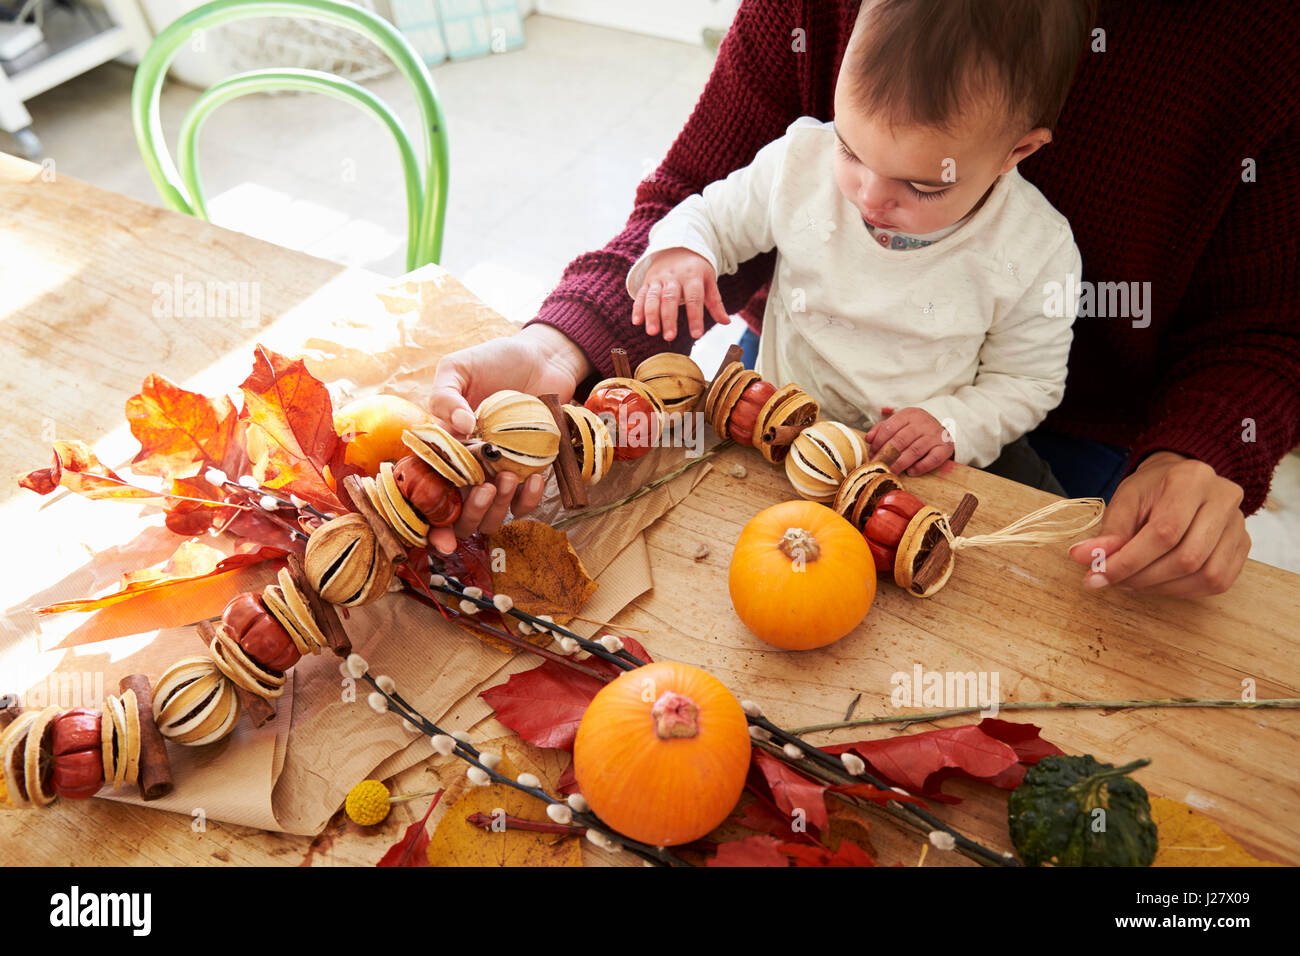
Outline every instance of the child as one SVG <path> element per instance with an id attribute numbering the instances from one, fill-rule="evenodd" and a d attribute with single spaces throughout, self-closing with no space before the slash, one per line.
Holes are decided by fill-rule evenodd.
<path id="1" fill-rule="evenodd" d="M 756 371 L 776 386 L 797 382 L 821 402 L 822 415 L 865 430 L 874 455 L 888 443 L 900 451 L 894 471 L 922 475 L 949 459 L 982 467 L 1038 424 L 1063 396 L 1075 303 L 1051 309 L 1049 291 L 1078 288 L 1081 261 L 1067 221 L 1015 169 L 1018 162 L 1049 142 L 1091 25 L 1087 0 L 866 0 L 843 60 L 835 93 L 835 122 L 802 117 L 744 167 L 677 205 L 650 232 L 648 249 L 630 271 L 626 287 L 635 300 L 633 322 L 670 342 L 683 305 L 693 337 L 703 333 L 703 312 L 727 324 L 715 277 L 774 247 L 778 252 L 762 327 Z"/>

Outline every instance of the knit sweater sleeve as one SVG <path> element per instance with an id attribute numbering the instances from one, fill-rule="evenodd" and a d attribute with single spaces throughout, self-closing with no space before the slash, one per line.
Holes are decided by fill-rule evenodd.
<path id="1" fill-rule="evenodd" d="M 1300 443 L 1300 292 L 1296 282 L 1300 267 L 1300 170 L 1293 158 L 1300 153 L 1300 124 L 1293 123 L 1256 156 L 1256 181 L 1239 183 L 1183 298 L 1167 358 L 1159 400 L 1149 419 L 1150 425 L 1134 444 L 1130 470 L 1154 450 L 1170 450 L 1211 464 L 1217 474 L 1240 484 L 1244 492 L 1241 508 L 1248 515 L 1261 508 L 1277 464 L 1285 454 Z"/>
<path id="2" fill-rule="evenodd" d="M 686 248 L 707 259 L 716 277 L 734 273 L 740 263 L 776 247 L 771 218 L 773 189 L 779 180 L 789 142 L 790 131 L 785 135 L 764 146 L 749 165 L 735 171 L 724 179 L 710 184 L 701 193 L 688 196 L 651 229 L 646 250 L 629 271 L 626 286 L 629 295 L 634 297 L 644 282 L 654 254 L 672 248 Z M 790 127 L 804 124 L 821 125 L 818 121 L 806 117 Z"/>
<path id="3" fill-rule="evenodd" d="M 624 288 L 628 272 L 646 247 L 650 228 L 683 199 L 749 163 L 761 147 L 779 137 L 799 114 L 797 55 L 790 46 L 799 6 L 782 0 L 744 0 L 721 46 L 714 69 L 687 123 L 654 173 L 637 187 L 635 205 L 622 232 L 600 250 L 584 254 L 572 261 L 533 321 L 554 326 L 574 341 L 603 376 L 612 374 L 610 348 L 625 347 L 634 366 L 648 355 L 666 350 L 688 352 L 694 341 L 685 335 L 670 343 L 649 337 L 631 325 L 632 301 Z M 771 275 L 773 261 L 770 253 L 742 264 L 736 273 L 718 281 L 726 310 L 737 313 Z"/>

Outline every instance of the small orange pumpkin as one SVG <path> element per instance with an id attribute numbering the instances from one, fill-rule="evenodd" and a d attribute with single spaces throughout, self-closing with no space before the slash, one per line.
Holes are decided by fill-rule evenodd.
<path id="1" fill-rule="evenodd" d="M 699 839 L 724 821 L 736 805 L 745 784 L 751 751 L 747 720 L 737 700 L 719 680 L 700 668 L 675 662 L 657 662 L 626 672 L 597 692 L 583 716 L 574 743 L 574 772 L 579 788 L 595 813 L 613 829 L 631 838 L 655 846 L 672 846 Z"/>
<path id="2" fill-rule="evenodd" d="M 769 507 L 754 517 L 741 532 L 732 555 L 729 571 L 729 589 L 734 607 L 742 622 L 758 637 L 777 647 L 801 650 L 825 646 L 846 635 L 863 620 L 876 594 L 876 571 L 872 555 L 862 535 L 841 515 L 813 501 L 795 500 Z"/>

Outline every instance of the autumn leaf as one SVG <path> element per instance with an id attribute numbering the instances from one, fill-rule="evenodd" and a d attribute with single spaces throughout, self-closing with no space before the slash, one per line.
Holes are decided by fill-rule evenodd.
<path id="1" fill-rule="evenodd" d="M 757 835 L 739 840 L 727 842 L 719 845 L 716 855 L 707 861 L 706 867 L 789 867 L 791 858 L 782 850 L 783 843 L 774 837 L 763 835 Z"/>
<path id="2" fill-rule="evenodd" d="M 545 660 L 538 667 L 511 676 L 506 683 L 485 690 L 479 694 L 496 712 L 497 719 L 529 742 L 540 747 L 571 750 L 578 726 L 590 701 L 605 683 L 551 660 Z M 615 665 L 594 656 L 583 661 L 584 665 L 614 677 L 624 671 Z M 653 660 L 643 646 L 633 638 L 623 637 L 625 649 L 646 664 Z"/>
<path id="3" fill-rule="evenodd" d="M 88 612 L 111 606 L 145 594 L 155 594 L 164 589 L 185 583 L 226 574 L 257 563 L 284 557 L 286 553 L 283 549 L 263 546 L 254 550 L 223 557 L 206 567 L 199 567 L 197 562 L 187 559 L 184 572 L 178 573 L 145 570 L 130 573 L 127 580 L 119 590 L 100 597 L 66 601 L 39 608 L 36 613 L 47 614 L 70 612 Z"/>
<path id="4" fill-rule="evenodd" d="M 537 616 L 549 615 L 560 625 L 567 625 L 596 590 L 597 584 L 587 573 L 564 532 L 541 522 L 523 519 L 505 525 L 488 539 L 488 551 L 500 559 L 491 561 L 492 591 L 509 595 L 518 610 Z M 518 619 L 508 619 L 512 630 L 517 631 Z M 549 637 L 543 634 L 539 638 L 549 643 Z"/>
<path id="5" fill-rule="evenodd" d="M 164 502 L 165 526 L 173 532 L 186 537 L 194 536 L 225 525 L 234 517 L 236 508 L 221 505 L 226 500 L 224 491 L 209 483 L 202 475 L 170 480 L 169 493 Z"/>
<path id="6" fill-rule="evenodd" d="M 346 510 L 333 490 L 346 475 L 357 470 L 344 463 L 345 446 L 334 429 L 332 401 L 325 386 L 309 372 L 301 359 L 292 361 L 259 345 L 255 348 L 253 369 L 241 386 L 245 403 L 239 417 L 246 423 L 246 444 L 252 463 L 252 473 L 266 489 L 295 494 L 326 512 L 342 513 Z"/>
<path id="7" fill-rule="evenodd" d="M 487 537 L 481 533 L 477 532 L 465 538 L 458 538 L 455 551 L 449 555 L 438 555 L 442 562 L 444 573 L 454 578 L 463 585 L 480 587 L 487 595 L 495 594 L 487 549 Z"/>
<path id="8" fill-rule="evenodd" d="M 778 808 L 791 818 L 799 811 L 808 824 L 820 830 L 826 828 L 829 823 L 825 804 L 824 793 L 826 785 L 815 781 L 763 750 L 755 749 L 753 753 L 753 764 L 761 773 Z"/>
<path id="9" fill-rule="evenodd" d="M 163 376 L 151 374 L 143 382 L 140 393 L 126 400 L 126 416 L 132 433 L 143 446 L 131 464 L 136 473 L 177 478 L 190 478 L 206 467 L 217 467 L 231 475 L 240 475 L 248 463 L 241 441 L 238 411 L 227 396 L 212 398 L 183 389 Z"/>
<path id="10" fill-rule="evenodd" d="M 427 855 L 427 849 L 430 839 L 426 830 L 426 822 L 445 791 L 441 789 L 434 795 L 424 816 L 418 821 L 408 826 L 402 839 L 392 845 L 376 865 L 380 867 L 427 867 L 429 863 Z"/>
<path id="11" fill-rule="evenodd" d="M 1149 800 L 1151 820 L 1157 825 L 1159 836 L 1157 852 L 1152 867 L 1270 867 L 1284 864 L 1261 860 L 1251 855 L 1211 819 L 1199 813 L 1182 803 L 1153 795 Z"/>
<path id="12" fill-rule="evenodd" d="M 571 750 L 578 726 L 590 701 L 605 684 L 601 681 L 546 659 L 541 665 L 528 671 L 512 675 L 506 683 L 485 690 L 479 694 L 495 711 L 497 719 L 529 742 L 540 747 Z"/>
<path id="13" fill-rule="evenodd" d="M 52 467 L 31 472 L 19 479 L 19 485 L 43 496 L 62 486 L 91 499 L 157 499 L 162 497 L 159 493 L 132 485 L 101 462 L 87 444 L 79 440 L 55 441 L 53 449 L 54 459 Z"/>
<path id="14" fill-rule="evenodd" d="M 499 783 L 486 787 L 465 786 L 460 795 L 439 821 L 427 849 L 427 861 L 434 866 L 581 866 L 581 840 L 556 834 L 515 829 L 485 830 L 466 820 L 478 812 L 491 819 L 503 815 L 541 822 L 549 821 L 542 801 Z M 545 789 L 552 793 L 559 770 L 557 755 L 537 752 L 509 737 L 478 744 L 480 751 L 498 751 L 503 757 L 497 771 L 504 776 L 515 777 L 523 771 L 537 776 Z"/>
<path id="15" fill-rule="evenodd" d="M 939 787 L 943 780 L 953 776 L 961 776 L 989 782 L 1005 789 L 1015 788 L 1024 772 L 1021 754 L 1028 764 L 1051 752 L 1059 752 L 1054 746 L 1038 737 L 1038 727 L 985 718 L 978 724 L 823 747 L 824 752 L 836 755 L 849 751 L 855 752 L 869 764 L 875 774 L 903 787 L 941 801 L 956 802 L 956 798 L 941 793 Z"/>

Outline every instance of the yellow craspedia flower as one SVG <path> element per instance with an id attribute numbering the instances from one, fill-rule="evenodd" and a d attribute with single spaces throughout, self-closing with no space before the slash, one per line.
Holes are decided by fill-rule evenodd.
<path id="1" fill-rule="evenodd" d="M 345 810 L 348 817 L 360 826 L 373 826 L 385 820 L 390 811 L 390 791 L 382 782 L 375 780 L 364 780 L 356 785 L 349 791 L 345 803 Z"/>

